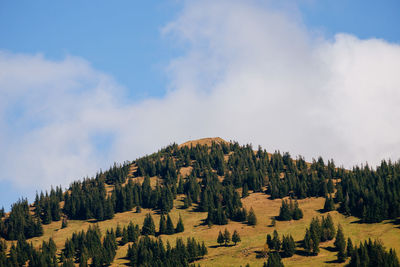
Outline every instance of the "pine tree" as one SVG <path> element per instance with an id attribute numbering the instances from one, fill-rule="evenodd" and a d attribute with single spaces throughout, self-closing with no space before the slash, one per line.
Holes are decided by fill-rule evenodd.
<path id="1" fill-rule="evenodd" d="M 244 183 L 242 191 L 242 198 L 244 198 L 248 196 L 249 194 L 248 190 L 248 186 L 247 183 Z"/>
<path id="2" fill-rule="evenodd" d="M 232 236 L 232 243 L 233 241 L 235 245 L 235 247 L 237 243 L 242 241 L 241 240 L 239 233 L 235 230 Z"/>
<path id="3" fill-rule="evenodd" d="M 288 221 L 292 219 L 292 212 L 291 212 L 288 204 L 287 201 L 283 200 L 282 199 L 282 204 L 280 208 L 280 212 L 278 218 L 283 221 Z"/>
<path id="4" fill-rule="evenodd" d="M 176 228 L 175 232 L 178 233 L 182 232 L 184 231 L 184 227 L 183 223 L 182 218 L 180 215 L 179 218 Z"/>
<path id="5" fill-rule="evenodd" d="M 274 253 L 270 253 L 268 259 L 266 266 L 269 267 L 282 267 L 284 266 L 281 260 L 279 253 L 275 252 Z"/>
<path id="6" fill-rule="evenodd" d="M 321 241 L 323 242 L 328 240 L 332 240 L 335 236 L 336 231 L 335 228 L 333 221 L 329 213 L 326 218 L 324 217 L 322 217 L 321 230 Z"/>
<path id="7" fill-rule="evenodd" d="M 120 243 L 122 246 L 129 242 L 128 232 L 125 226 L 122 231 L 122 237 Z"/>
<path id="8" fill-rule="evenodd" d="M 274 246 L 273 241 L 272 243 L 272 238 L 270 234 L 267 234 L 266 243 L 267 244 L 269 249 L 272 250 Z"/>
<path id="9" fill-rule="evenodd" d="M 254 211 L 253 208 L 251 208 L 247 217 L 247 222 L 249 225 L 253 225 L 253 226 L 257 224 L 257 219 Z"/>
<path id="10" fill-rule="evenodd" d="M 145 235 L 155 235 L 155 226 L 154 221 L 150 213 L 148 213 L 145 218 L 144 221 L 142 229 L 142 234 Z"/>
<path id="11" fill-rule="evenodd" d="M 282 241 L 282 246 L 283 256 L 286 257 L 290 257 L 294 255 L 295 251 L 295 243 L 293 238 L 290 234 L 289 236 L 283 236 Z"/>
<path id="12" fill-rule="evenodd" d="M 295 200 L 294 208 L 292 216 L 294 220 L 301 220 L 299 219 L 303 218 L 303 213 L 301 209 L 299 207 L 297 200 Z"/>
<path id="13" fill-rule="evenodd" d="M 117 223 L 116 232 L 117 233 L 115 233 L 117 238 L 122 236 L 122 231 L 121 227 L 119 223 Z"/>
<path id="14" fill-rule="evenodd" d="M 168 213 L 167 217 L 166 228 L 166 233 L 167 235 L 171 235 L 175 233 L 175 231 L 173 223 Z"/>
<path id="15" fill-rule="evenodd" d="M 164 215 L 163 214 L 160 216 L 159 229 L 159 233 L 160 235 L 165 234 L 166 234 L 167 230 L 166 220 Z"/>
<path id="16" fill-rule="evenodd" d="M 350 237 L 348 237 L 347 246 L 346 251 L 347 257 L 351 257 L 354 249 L 353 246 L 353 245 L 352 241 Z"/>
<path id="17" fill-rule="evenodd" d="M 218 238 L 217 237 L 217 242 L 218 242 L 221 247 L 224 242 L 224 237 L 222 233 L 220 232 L 222 231 L 219 231 Z"/>
<path id="18" fill-rule="evenodd" d="M 228 245 L 231 240 L 231 235 L 229 231 L 227 229 L 226 227 L 223 235 L 225 244 L 226 247 Z"/>
<path id="19" fill-rule="evenodd" d="M 88 261 L 87 255 L 84 253 L 82 253 L 79 259 L 79 267 L 88 267 L 87 261 Z"/>
<path id="20" fill-rule="evenodd" d="M 277 251 L 279 251 L 281 247 L 281 241 L 279 237 L 278 233 L 275 229 L 273 233 L 272 244 L 271 242 L 272 246 L 271 249 L 273 249 Z"/>
<path id="21" fill-rule="evenodd" d="M 46 201 L 45 204 L 43 211 L 42 222 L 44 224 L 50 224 L 52 222 L 51 209 L 49 201 Z"/>
<path id="22" fill-rule="evenodd" d="M 331 211 L 335 209 L 334 204 L 334 202 L 331 196 L 325 198 L 324 211 L 327 212 Z"/>
<path id="23" fill-rule="evenodd" d="M 341 225 L 339 225 L 338 228 L 335 241 L 334 243 L 335 247 L 338 252 L 337 257 L 338 257 L 338 261 L 341 262 L 345 261 L 346 257 L 346 251 L 345 253 L 346 243 Z"/>
<path id="24" fill-rule="evenodd" d="M 330 192 L 330 194 L 334 192 L 334 186 L 333 182 L 331 178 L 329 178 L 327 186 L 327 190 L 329 194 Z"/>

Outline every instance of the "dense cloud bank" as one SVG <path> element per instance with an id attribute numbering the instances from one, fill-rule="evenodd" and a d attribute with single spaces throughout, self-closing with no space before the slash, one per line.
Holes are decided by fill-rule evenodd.
<path id="1" fill-rule="evenodd" d="M 400 159 L 400 74 L 400 46 L 376 39 L 361 40 L 349 34 L 338 34 L 331 41 L 316 35 L 302 24 L 301 19 L 289 12 L 270 8 L 257 2 L 225 1 L 188 1 L 178 17 L 163 29 L 163 34 L 182 45 L 182 55 L 171 62 L 167 69 L 171 81 L 164 97 L 137 102 L 126 98 L 127 89 L 121 86 L 109 76 L 97 70 L 82 58 L 68 57 L 60 61 L 52 61 L 41 55 L 16 54 L 9 52 L 0 52 L 0 179 L 11 181 L 19 186 L 48 186 L 52 184 L 67 185 L 70 181 L 92 174 L 101 167 L 105 168 L 115 161 L 131 160 L 146 153 L 150 153 L 174 141 L 179 143 L 191 139 L 212 136 L 263 146 L 268 150 L 290 151 L 292 155 L 303 154 L 308 160 L 321 154 L 324 158 L 334 158 L 337 164 L 349 165 L 367 162 L 375 165 L 383 158 Z"/>

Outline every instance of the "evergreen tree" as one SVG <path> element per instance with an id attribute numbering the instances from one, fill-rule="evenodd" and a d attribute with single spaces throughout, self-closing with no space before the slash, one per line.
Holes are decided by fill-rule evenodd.
<path id="1" fill-rule="evenodd" d="M 226 247 L 228 245 L 231 240 L 231 235 L 229 231 L 227 229 L 226 227 L 223 235 L 225 244 Z"/>
<path id="2" fill-rule="evenodd" d="M 248 190 L 248 186 L 247 183 L 244 183 L 242 191 L 242 198 L 244 198 L 248 196 L 249 194 Z"/>
<path id="3" fill-rule="evenodd" d="M 333 221 L 329 213 L 326 218 L 324 217 L 322 217 L 321 230 L 321 236 L 320 240 L 323 242 L 328 240 L 332 240 L 335 236 L 336 231 L 335 228 Z"/>
<path id="4" fill-rule="evenodd" d="M 275 250 L 278 251 L 280 250 L 281 246 L 281 241 L 279 237 L 278 232 L 275 230 L 274 229 L 273 236 L 271 246 L 270 248 Z"/>
<path id="5" fill-rule="evenodd" d="M 180 215 L 179 218 L 176 228 L 175 232 L 178 233 L 182 232 L 184 231 L 184 227 L 183 223 L 182 218 Z"/>
<path id="6" fill-rule="evenodd" d="M 171 235 L 175 233 L 175 231 L 173 223 L 168 213 L 167 217 L 166 228 L 166 234 Z"/>
<path id="7" fill-rule="evenodd" d="M 148 213 L 145 218 L 144 221 L 142 229 L 142 234 L 145 235 L 155 235 L 155 226 L 154 221 L 150 213 Z"/>
<path id="8" fill-rule="evenodd" d="M 233 241 L 235 245 L 235 247 L 237 243 L 242 241 L 241 240 L 239 233 L 235 230 L 232 236 L 232 243 Z"/>
<path id="9" fill-rule="evenodd" d="M 347 241 L 347 246 L 346 251 L 347 257 L 351 257 L 352 254 L 354 249 L 353 246 L 353 244 L 351 238 L 349 237 Z"/>
<path id="10" fill-rule="evenodd" d="M 327 186 L 327 190 L 329 194 L 330 192 L 330 194 L 334 192 L 334 186 L 333 182 L 331 178 L 329 178 Z"/>
<path id="11" fill-rule="evenodd" d="M 257 219 L 254 211 L 253 208 L 251 208 L 247 217 L 247 222 L 249 225 L 253 225 L 253 226 L 257 224 Z"/>
<path id="12" fill-rule="evenodd" d="M 116 236 L 117 238 L 122 236 L 122 231 L 121 227 L 119 223 L 117 223 L 116 232 Z"/>
<path id="13" fill-rule="evenodd" d="M 391 266 L 396 267 L 400 266 L 400 264 L 396 254 L 394 250 L 390 249 L 389 252 L 385 250 L 381 243 L 376 241 L 372 242 L 369 238 L 369 240 L 364 242 L 365 243 L 360 243 L 359 247 L 355 247 L 351 256 L 350 264 L 349 262 L 348 266 L 352 267 L 365 266 Z"/>
<path id="14" fill-rule="evenodd" d="M 167 232 L 167 228 L 165 216 L 162 213 L 160 217 L 159 228 L 159 233 L 160 235 L 168 233 Z"/>
<path id="15" fill-rule="evenodd" d="M 324 211 L 327 212 L 331 211 L 335 209 L 334 204 L 334 202 L 331 196 L 325 198 Z"/>
<path id="16" fill-rule="evenodd" d="M 288 221 L 292 219 L 292 213 L 289 207 L 289 205 L 286 200 L 282 200 L 282 204 L 280 208 L 280 212 L 278 218 L 280 220 L 284 221 Z"/>
<path id="17" fill-rule="evenodd" d="M 269 267 L 282 267 L 284 266 L 281 260 L 279 253 L 275 252 L 274 253 L 270 253 L 268 259 L 266 266 Z"/>
<path id="18" fill-rule="evenodd" d="M 220 232 L 222 231 L 219 231 L 218 238 L 217 237 L 217 242 L 218 242 L 221 247 L 224 242 L 225 242 L 224 237 L 224 235 Z"/>
<path id="19" fill-rule="evenodd" d="M 338 261 L 341 262 L 345 261 L 346 257 L 346 250 L 345 252 L 346 247 L 346 243 L 341 225 L 339 225 L 338 228 L 335 241 L 334 243 L 335 247 L 338 252 L 337 257 L 338 257 Z"/>
<path id="20" fill-rule="evenodd" d="M 283 236 L 282 239 L 282 253 L 284 257 L 291 257 L 294 255 L 295 251 L 295 242 L 292 236 L 290 235 L 288 236 Z"/>
<path id="21" fill-rule="evenodd" d="M 299 207 L 297 200 L 295 200 L 294 208 L 292 217 L 293 217 L 294 220 L 299 220 L 299 219 L 303 218 L 303 213 L 301 209 Z"/>

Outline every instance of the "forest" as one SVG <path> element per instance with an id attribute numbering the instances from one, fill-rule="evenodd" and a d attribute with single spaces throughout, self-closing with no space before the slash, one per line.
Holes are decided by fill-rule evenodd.
<path id="1" fill-rule="evenodd" d="M 118 245 L 130 243 L 127 256 L 132 266 L 145 266 L 154 261 L 157 265 L 186 266 L 207 254 L 207 247 L 191 238 L 185 242 L 178 238 L 174 247 L 170 244 L 164 245 L 162 239 L 148 237 L 183 232 L 184 222 L 181 218 L 176 226 L 172 225 L 169 213 L 174 207 L 174 200 L 181 194 L 184 198 L 183 210 L 195 205 L 197 212 L 207 212 L 206 225 L 227 225 L 231 221 L 241 222 L 253 226 L 258 222 L 254 210 L 243 208 L 242 199 L 252 193 L 263 193 L 269 199 L 283 199 L 278 221 L 300 220 L 304 212 L 298 207 L 298 200 L 314 197 L 322 197 L 326 199 L 324 211 L 336 210 L 345 215 L 358 217 L 361 223 L 374 223 L 389 219 L 397 219 L 400 215 L 400 162 L 383 161 L 375 168 L 371 168 L 368 164 L 347 169 L 336 166 L 333 160 L 324 161 L 321 157 L 309 163 L 301 156 L 294 158 L 287 152 L 283 153 L 277 151 L 270 153 L 260 147 L 255 151 L 251 145 L 240 146 L 237 142 L 213 142 L 211 146 L 204 145 L 188 146 L 169 145 L 155 153 L 135 160 L 113 165 L 109 170 L 99 172 L 93 177 L 75 181 L 65 191 L 60 187 L 36 194 L 35 201 L 31 204 L 24 198 L 13 204 L 9 213 L 5 213 L 3 208 L 0 212 L 0 236 L 6 240 L 17 240 L 16 245 L 7 250 L 5 243 L 1 242 L 0 266 L 16 266 L 28 261 L 31 266 L 55 266 L 59 263 L 68 266 L 75 262 L 85 266 L 90 258 L 92 266 L 103 266 L 112 263 Z M 161 214 L 160 229 L 156 230 L 151 218 L 147 216 L 142 228 L 131 225 L 122 229 L 111 229 L 102 235 L 95 226 L 83 232 L 76 233 L 66 241 L 61 255 L 55 256 L 55 244 L 51 239 L 43 243 L 38 251 L 28 242 L 30 238 L 43 235 L 43 225 L 62 220 L 64 227 L 71 220 L 95 220 L 99 222 L 114 218 L 115 214 L 130 211 L 141 212 L 141 209 L 153 209 Z M 369 240 L 345 252 L 341 236 L 334 236 L 340 229 L 334 229 L 332 220 L 328 217 L 321 220 L 316 218 L 305 231 L 303 246 L 311 256 L 318 254 L 318 243 L 337 238 L 338 262 L 350 257 L 350 266 L 383 266 L 380 261 L 390 262 L 389 266 L 399 266 L 395 251 L 387 252 L 379 242 Z M 293 237 L 284 235 L 281 241 L 275 236 L 266 241 L 271 255 L 266 266 L 280 266 L 280 258 L 291 255 L 293 247 Z M 348 248 L 352 241 L 344 240 Z M 93 257 L 99 252 L 105 257 Z M 189 171 L 183 176 L 181 170 Z"/>

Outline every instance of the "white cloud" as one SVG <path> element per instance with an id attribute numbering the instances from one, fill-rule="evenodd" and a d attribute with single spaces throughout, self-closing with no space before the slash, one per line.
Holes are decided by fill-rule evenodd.
<path id="1" fill-rule="evenodd" d="M 400 46 L 381 40 L 362 40 L 348 34 L 339 34 L 331 41 L 315 35 L 302 24 L 297 14 L 271 8 L 257 2 L 225 1 L 188 1 L 178 18 L 165 27 L 164 33 L 174 41 L 182 42 L 185 50 L 182 56 L 172 61 L 168 68 L 170 79 L 169 90 L 164 98 L 147 100 L 133 104 L 124 99 L 125 90 L 105 74 L 95 69 L 82 59 L 69 57 L 61 61 L 51 61 L 40 55 L 20 55 L 4 52 L 0 54 L 0 141 L 0 179 L 10 180 L 21 186 L 47 186 L 51 184 L 66 184 L 85 175 L 90 175 L 116 161 L 131 160 L 146 153 L 151 153 L 172 142 L 183 142 L 190 138 L 217 136 L 246 143 L 260 144 L 269 150 L 278 149 L 304 155 L 309 159 L 321 155 L 346 166 L 367 161 L 376 165 L 382 158 L 400 158 L 400 125 L 400 74 Z M 100 148 L 94 138 L 108 140 L 109 149 Z"/>

